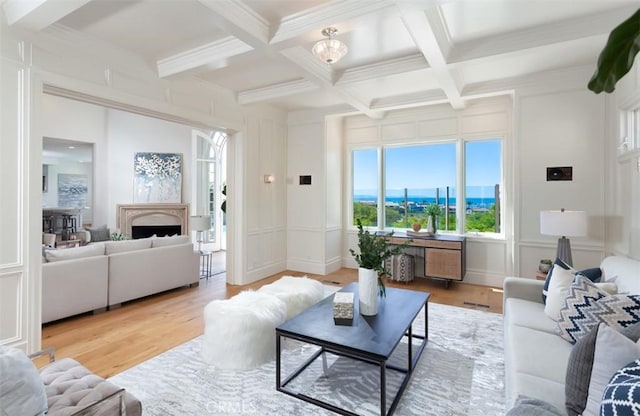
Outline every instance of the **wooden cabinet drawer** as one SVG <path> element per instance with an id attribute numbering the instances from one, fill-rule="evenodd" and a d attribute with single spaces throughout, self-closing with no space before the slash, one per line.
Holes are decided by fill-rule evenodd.
<path id="1" fill-rule="evenodd" d="M 462 280 L 462 262 L 461 251 L 457 250 L 453 250 L 433 248 L 427 248 L 425 251 L 425 275 L 429 277 L 437 277 L 455 280 Z"/>

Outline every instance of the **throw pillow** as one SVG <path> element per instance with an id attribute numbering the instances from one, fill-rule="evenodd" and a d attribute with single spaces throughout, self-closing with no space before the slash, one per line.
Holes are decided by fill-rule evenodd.
<path id="1" fill-rule="evenodd" d="M 108 255 L 125 252 L 137 250 L 147 249 L 151 248 L 152 242 L 152 238 L 143 238 L 141 239 L 127 240 L 117 241 L 113 241 L 105 242 L 105 253 Z"/>
<path id="2" fill-rule="evenodd" d="M 514 405 L 506 414 L 506 416 L 559 416 L 563 414 L 554 406 L 542 400 L 524 396 L 518 396 Z"/>
<path id="3" fill-rule="evenodd" d="M 569 416 L 577 416 L 583 413 L 587 403 L 588 390 L 594 359 L 596 341 L 598 332 L 601 325 L 598 325 L 584 337 L 579 341 L 575 345 L 571 351 L 568 362 L 565 384 L 566 410 Z M 640 323 L 638 323 L 623 329 L 620 333 L 630 339 L 631 341 L 636 342 L 640 339 Z"/>
<path id="4" fill-rule="evenodd" d="M 46 250 L 45 255 L 47 262 L 54 262 L 82 258 L 100 256 L 105 255 L 105 250 L 104 243 L 97 243 L 86 246 L 62 249 Z"/>
<path id="5" fill-rule="evenodd" d="M 603 290 L 611 295 L 614 295 L 618 293 L 618 289 L 616 284 L 612 282 L 597 282 L 593 284 L 599 288 Z"/>
<path id="6" fill-rule="evenodd" d="M 626 337 L 605 324 L 600 324 L 596 341 L 594 356 L 594 362 L 588 390 L 587 404 L 583 416 L 595 416 L 599 414 L 600 406 L 604 391 L 617 370 L 634 360 L 640 359 L 640 345 L 631 341 Z"/>
<path id="7" fill-rule="evenodd" d="M 547 300 L 548 292 L 554 268 L 557 266 L 565 270 L 569 270 L 572 268 L 560 259 L 556 258 L 554 262 L 548 272 L 543 289 L 542 296 L 543 303 L 546 304 Z"/>
<path id="8" fill-rule="evenodd" d="M 601 279 L 602 274 L 602 270 L 598 267 L 596 268 L 590 268 L 582 270 L 576 272 L 576 275 L 581 275 L 588 278 L 589 279 L 593 282 L 599 282 Z"/>
<path id="9" fill-rule="evenodd" d="M 0 398 L 0 414 L 5 415 L 44 415 L 48 409 L 46 393 L 44 385 L 36 368 L 32 362 L 23 351 L 12 347 L 0 346 Z"/>
<path id="10" fill-rule="evenodd" d="M 557 319 L 557 329 L 562 338 L 573 344 L 590 332 L 600 321 L 594 311 L 599 311 L 599 308 L 595 305 L 599 299 L 606 297 L 608 293 L 598 288 L 588 279 L 581 276 L 577 276 L 571 285 L 568 293 Z"/>
<path id="11" fill-rule="evenodd" d="M 575 278 L 575 277 L 570 271 L 560 267 L 553 267 L 551 272 L 552 274 L 547 294 L 547 298 L 544 311 L 547 316 L 555 321 L 557 321 L 559 314 L 569 291 L 569 289 Z"/>
<path id="12" fill-rule="evenodd" d="M 599 318 L 603 322 L 615 329 L 619 331 L 624 328 L 640 322 L 640 295 L 615 295 L 605 297 L 599 300 L 596 305 L 598 310 L 594 312 Z"/>
<path id="13" fill-rule="evenodd" d="M 635 360 L 616 372 L 605 389 L 600 406 L 600 416 L 606 416 L 636 415 L 640 414 L 640 360 Z"/>
<path id="14" fill-rule="evenodd" d="M 191 242 L 189 235 L 178 235 L 171 237 L 160 237 L 152 238 L 152 248 L 169 246 L 181 244 L 185 244 Z"/>
<path id="15" fill-rule="evenodd" d="M 90 242 L 94 242 L 107 241 L 111 240 L 109 231 L 106 225 L 96 228 L 88 228 L 85 230 L 89 231 L 90 235 Z"/>

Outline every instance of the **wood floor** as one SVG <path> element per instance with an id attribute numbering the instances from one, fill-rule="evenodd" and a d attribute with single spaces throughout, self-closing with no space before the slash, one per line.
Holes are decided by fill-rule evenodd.
<path id="1" fill-rule="evenodd" d="M 42 348 L 54 347 L 56 358 L 72 357 L 100 376 L 108 378 L 202 334 L 205 328 L 202 313 L 206 304 L 212 300 L 228 298 L 247 288 L 256 289 L 285 275 L 302 276 L 296 272 L 284 272 L 243 287 L 227 285 L 224 273 L 209 279 L 201 279 L 198 287 L 182 288 L 123 304 L 121 308 L 94 315 L 90 313 L 43 325 Z M 502 314 L 502 293 L 499 289 L 453 282 L 448 290 L 442 281 L 418 278 L 411 284 L 388 283 L 388 287 L 397 287 L 430 292 L 432 302 L 479 309 Z M 357 279 L 357 269 L 342 269 L 338 272 L 325 276 L 307 275 L 328 284 L 343 286 Z M 43 361 L 35 364 L 45 365 Z"/>

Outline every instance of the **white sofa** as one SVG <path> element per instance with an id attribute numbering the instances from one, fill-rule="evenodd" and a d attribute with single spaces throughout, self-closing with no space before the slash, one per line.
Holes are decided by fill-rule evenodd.
<path id="1" fill-rule="evenodd" d="M 195 252 L 188 236 L 153 238 L 133 240 L 100 242 L 81 247 L 55 250 L 45 250 L 42 267 L 42 322 L 45 323 L 89 311 L 99 311 L 119 306 L 123 302 L 183 286 L 197 284 L 199 280 L 199 254 Z"/>
<path id="2" fill-rule="evenodd" d="M 565 414 L 565 380 L 568 360 L 573 346 L 556 333 L 556 322 L 548 317 L 544 312 L 544 305 L 542 301 L 542 291 L 545 281 L 513 277 L 507 277 L 504 282 L 504 331 L 506 408 L 510 409 L 519 395 L 526 396 L 546 401 Z M 640 294 L 640 261 L 620 256 L 611 256 L 604 259 L 600 265 L 602 272 L 602 281 L 615 281 L 619 293 Z"/>

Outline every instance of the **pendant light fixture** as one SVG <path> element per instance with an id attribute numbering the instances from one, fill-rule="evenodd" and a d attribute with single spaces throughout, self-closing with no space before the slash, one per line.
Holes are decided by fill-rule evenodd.
<path id="1" fill-rule="evenodd" d="M 332 37 L 337 33 L 337 29 L 330 27 L 322 30 L 322 35 L 326 37 L 314 45 L 311 52 L 319 59 L 325 63 L 330 65 L 338 62 L 341 58 L 345 56 L 348 50 L 347 46 L 342 42 Z"/>

